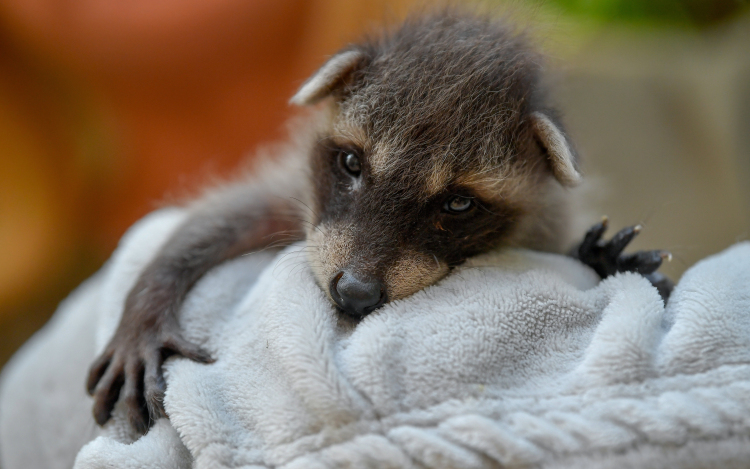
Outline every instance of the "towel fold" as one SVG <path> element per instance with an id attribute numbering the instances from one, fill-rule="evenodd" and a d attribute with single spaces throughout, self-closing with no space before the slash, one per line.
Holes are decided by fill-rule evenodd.
<path id="1" fill-rule="evenodd" d="M 187 297 L 180 319 L 187 338 L 209 350 L 217 361 L 209 366 L 176 357 L 165 363 L 168 387 L 164 405 L 170 418 L 158 421 L 148 434 L 135 441 L 118 403 L 113 420 L 100 430 L 94 426 L 82 385 L 88 364 L 105 345 L 119 321 L 124 298 L 140 271 L 185 216 L 181 210 L 164 210 L 145 218 L 128 233 L 108 265 L 61 306 L 52 322 L 19 352 L 3 372 L 0 390 L 0 465 L 5 469 L 47 467 L 104 468 L 474 468 L 508 467 L 603 468 L 609 467 L 662 468 L 750 467 L 750 243 L 741 243 L 692 267 L 680 280 L 666 308 L 650 282 L 636 274 L 619 274 L 600 282 L 591 270 L 568 257 L 522 250 L 506 250 L 474 258 L 440 282 L 409 297 L 388 304 L 357 323 L 337 313 L 313 279 L 300 246 L 241 257 L 210 271 Z"/>

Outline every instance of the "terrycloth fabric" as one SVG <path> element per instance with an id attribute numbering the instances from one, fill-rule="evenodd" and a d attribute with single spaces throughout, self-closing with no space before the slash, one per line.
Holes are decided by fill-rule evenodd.
<path id="1" fill-rule="evenodd" d="M 159 420 L 147 435 L 134 442 L 120 414 L 76 455 L 76 469 L 123 468 L 478 468 L 501 467 L 585 468 L 750 468 L 750 243 L 741 243 L 694 266 L 680 281 L 666 310 L 653 286 L 636 274 L 618 275 L 599 283 L 594 273 L 570 258 L 526 251 L 509 251 L 476 258 L 436 285 L 379 309 L 356 325 L 337 314 L 313 280 L 299 247 L 291 247 L 274 259 L 268 252 L 247 256 L 218 267 L 199 282 L 185 304 L 181 320 L 189 339 L 206 347 L 218 361 L 206 366 L 180 358 L 168 360 L 166 408 L 171 420 Z M 185 214 L 165 210 L 146 219 L 130 232 L 107 267 L 62 306 L 55 321 L 18 355 L 4 372 L 0 398 L 0 465 L 5 469 L 69 466 L 84 437 L 70 444 L 70 454 L 56 454 L 56 464 L 41 465 L 30 455 L 51 442 L 31 436 L 34 431 L 60 427 L 62 398 L 46 398 L 63 391 L 76 409 L 85 403 L 82 377 L 94 353 L 72 353 L 76 342 L 84 349 L 102 348 L 115 328 L 125 295 L 141 269 Z M 72 355 L 78 362 L 74 385 L 56 387 L 54 380 L 30 379 L 29 375 L 44 370 L 38 362 L 63 363 Z M 69 431 L 82 433 L 83 420 L 77 412 Z"/>

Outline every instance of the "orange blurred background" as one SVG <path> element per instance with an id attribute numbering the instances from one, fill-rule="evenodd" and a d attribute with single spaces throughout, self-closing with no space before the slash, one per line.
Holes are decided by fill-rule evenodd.
<path id="1" fill-rule="evenodd" d="M 403 16 L 408 2 L 401 0 L 356 1 L 344 0 L 216 0 L 105 2 L 94 0 L 3 0 L 0 4 L 0 286 L 0 365 L 48 317 L 62 298 L 103 263 L 129 225 L 167 199 L 184 196 L 208 178 L 227 174 L 258 145 L 284 136 L 283 124 L 293 111 L 286 102 L 300 84 L 332 52 L 358 36 L 370 22 Z"/>
<path id="2" fill-rule="evenodd" d="M 286 103 L 295 90 L 331 53 L 376 25 L 401 19 L 417 0 L 136 0 L 121 3 L 96 0 L 0 0 L 0 365 L 52 314 L 58 301 L 103 264 L 128 226 L 161 203 L 189 194 L 211 177 L 226 175 L 258 145 L 284 136 L 284 121 L 294 112 Z M 734 131 L 723 125 L 716 131 L 689 116 L 720 116 L 716 123 L 735 115 L 750 121 L 750 54 L 747 49 L 750 22 L 730 0 L 706 4 L 725 6 L 709 11 L 707 23 L 658 32 L 655 27 L 613 29 L 606 23 L 566 16 L 558 9 L 545 10 L 535 2 L 514 1 L 514 8 L 526 2 L 539 26 L 536 31 L 553 59 L 564 61 L 568 78 L 561 79 L 561 101 L 571 123 L 570 130 L 590 162 L 590 174 L 622 178 L 606 186 L 616 194 L 602 204 L 617 226 L 651 220 L 654 236 L 641 235 L 648 247 L 672 248 L 682 261 L 667 272 L 677 276 L 696 260 L 746 236 L 750 226 L 750 143 L 743 122 Z M 672 204 L 667 221 L 659 225 L 661 203 Z M 705 129 L 707 147 L 692 145 Z M 717 55 L 729 57 L 723 66 L 707 59 Z M 695 91 L 716 89 L 724 92 L 697 96 Z M 633 200 L 621 196 L 637 186 Z M 659 213 L 652 221 L 646 212 L 653 209 Z M 685 66 L 704 63 L 711 70 Z M 641 135 L 638 124 L 655 135 Z M 723 158 L 721 169 L 710 158 Z"/>

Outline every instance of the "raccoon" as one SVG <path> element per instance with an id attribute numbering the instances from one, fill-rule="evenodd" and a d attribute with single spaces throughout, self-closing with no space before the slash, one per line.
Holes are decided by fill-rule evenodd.
<path id="1" fill-rule="evenodd" d="M 164 359 L 174 353 L 207 364 L 211 355 L 182 337 L 177 318 L 182 301 L 198 279 L 218 263 L 254 250 L 305 239 L 307 260 L 317 283 L 341 313 L 360 319 L 386 303 L 409 295 L 438 281 L 468 258 L 495 249 L 512 246 L 561 253 L 569 246 L 570 190 L 581 181 L 577 155 L 542 84 L 542 59 L 521 35 L 499 20 L 451 10 L 410 18 L 397 29 L 350 46 L 330 58 L 295 94 L 290 103 L 315 107 L 272 162 L 249 178 L 222 186 L 190 204 L 188 218 L 145 269 L 127 297 L 121 323 L 106 349 L 91 367 L 87 388 L 94 397 L 94 416 L 99 425 L 107 421 L 118 398 L 125 399 L 129 421 L 138 432 L 146 432 L 151 420 L 163 415 L 162 400 L 165 385 L 161 369 Z M 629 269 L 652 275 L 666 255 L 660 250 L 621 255 L 640 227 L 625 228 L 607 243 L 601 239 L 607 223 L 595 224 L 574 254 L 603 276 Z M 657 278 L 652 281 L 668 293 L 668 284 Z"/>

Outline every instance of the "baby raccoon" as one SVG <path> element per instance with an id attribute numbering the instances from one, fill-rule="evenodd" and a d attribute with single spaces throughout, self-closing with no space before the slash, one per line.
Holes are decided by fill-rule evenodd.
<path id="1" fill-rule="evenodd" d="M 128 295 L 119 327 L 106 349 L 91 368 L 87 389 L 95 397 L 94 414 L 98 424 L 106 423 L 119 396 L 126 402 L 132 426 L 145 433 L 151 420 L 163 414 L 162 399 L 165 386 L 161 369 L 164 358 L 175 353 L 200 362 L 211 362 L 209 354 L 183 338 L 177 320 L 180 305 L 195 282 L 211 268 L 228 259 L 272 245 L 275 234 L 284 233 L 286 243 L 305 238 L 309 265 L 319 286 L 342 313 L 361 318 L 387 302 L 405 297 L 434 283 L 470 257 L 507 245 L 560 253 L 566 248 L 568 188 L 581 181 L 576 155 L 540 83 L 540 58 L 522 38 L 495 20 L 451 11 L 412 18 L 391 33 L 348 47 L 331 58 L 301 88 L 290 102 L 302 106 L 320 104 L 273 165 L 248 180 L 223 187 L 192 203 L 189 216 L 143 272 Z M 604 277 L 618 271 L 655 272 L 665 255 L 660 250 L 621 255 L 623 249 L 638 231 L 638 227 L 623 230 L 607 243 L 600 240 L 607 223 L 601 222 L 589 231 L 576 255 Z"/>

